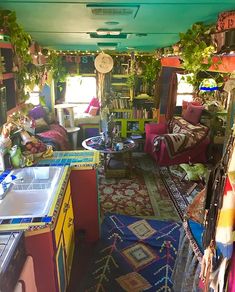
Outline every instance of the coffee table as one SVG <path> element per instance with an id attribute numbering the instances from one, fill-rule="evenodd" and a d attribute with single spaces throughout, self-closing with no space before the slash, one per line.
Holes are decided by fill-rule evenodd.
<path id="1" fill-rule="evenodd" d="M 131 139 L 127 138 L 128 139 L 122 139 L 123 146 L 123 150 L 117 150 L 117 147 L 107 146 L 103 143 L 102 136 L 94 136 L 96 137 L 91 137 L 83 141 L 82 145 L 85 149 L 99 151 L 103 156 L 103 160 L 105 177 L 122 177 L 131 176 L 133 167 L 132 158 L 132 151 L 136 146 L 135 142 Z"/>

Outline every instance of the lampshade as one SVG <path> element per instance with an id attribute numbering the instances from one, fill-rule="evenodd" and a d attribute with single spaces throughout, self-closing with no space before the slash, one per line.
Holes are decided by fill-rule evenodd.
<path id="1" fill-rule="evenodd" d="M 218 87 L 216 81 L 212 78 L 205 78 L 207 79 L 202 79 L 204 80 L 200 83 L 199 88 L 202 91 L 213 91 L 218 90 Z"/>

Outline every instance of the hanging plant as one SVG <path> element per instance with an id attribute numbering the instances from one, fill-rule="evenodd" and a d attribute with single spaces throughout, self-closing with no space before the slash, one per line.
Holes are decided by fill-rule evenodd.
<path id="1" fill-rule="evenodd" d="M 158 78 L 159 73 L 161 69 L 161 61 L 154 56 L 142 56 L 138 58 L 137 65 L 138 69 L 141 73 L 141 76 L 143 80 L 143 84 L 146 92 L 147 93 L 151 95 L 154 87 L 155 82 Z"/>
<path id="2" fill-rule="evenodd" d="M 28 73 L 27 69 L 27 65 L 33 61 L 28 51 L 31 42 L 31 38 L 29 34 L 25 32 L 23 28 L 16 22 L 16 16 L 15 12 L 7 10 L 0 10 L 0 26 L 4 33 L 10 37 L 10 41 L 12 45 L 13 49 L 13 55 L 14 67 L 13 69 L 16 74 L 16 80 L 18 95 L 19 100 L 25 99 L 24 92 L 24 82 L 26 78 L 27 73 Z"/>
<path id="3" fill-rule="evenodd" d="M 63 82 L 65 81 L 67 75 L 67 71 L 65 67 L 64 63 L 61 56 L 56 53 L 56 51 L 52 51 L 48 54 L 47 65 L 47 69 L 51 71 L 52 71 L 53 78 L 55 81 L 56 82 L 60 81 Z"/>
<path id="4" fill-rule="evenodd" d="M 192 74 L 187 77 L 187 82 L 191 83 L 196 89 L 201 81 L 198 77 L 199 73 L 203 71 L 207 71 L 213 63 L 212 58 L 215 51 L 215 48 L 212 43 L 211 34 L 214 29 L 214 27 L 210 25 L 206 25 L 202 23 L 194 23 L 190 29 L 188 29 L 186 33 L 180 33 L 180 41 L 179 43 L 181 47 L 181 53 L 180 58 L 182 62 L 182 66 L 187 72 Z"/>

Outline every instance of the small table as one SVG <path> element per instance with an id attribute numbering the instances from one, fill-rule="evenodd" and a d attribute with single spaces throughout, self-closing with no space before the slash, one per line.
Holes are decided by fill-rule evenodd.
<path id="1" fill-rule="evenodd" d="M 96 137 L 91 137 L 83 141 L 82 144 L 83 147 L 88 150 L 94 150 L 98 151 L 103 154 L 104 160 L 104 169 L 105 177 L 120 177 L 131 176 L 133 167 L 132 160 L 132 151 L 136 146 L 135 142 L 131 139 L 122 139 L 123 146 L 123 150 L 116 150 L 116 147 L 112 147 L 106 146 L 103 141 L 101 136 L 94 136 Z"/>
<path id="2" fill-rule="evenodd" d="M 78 149 L 77 148 L 78 131 L 80 130 L 80 127 L 71 127 L 69 128 L 65 128 L 68 134 L 71 134 L 72 138 L 73 151 L 74 150 Z"/>

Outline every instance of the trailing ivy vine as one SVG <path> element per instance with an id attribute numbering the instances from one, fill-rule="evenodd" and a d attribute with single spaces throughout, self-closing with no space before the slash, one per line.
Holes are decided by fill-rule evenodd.
<path id="1" fill-rule="evenodd" d="M 200 22 L 192 25 L 193 26 L 184 33 L 180 33 L 180 41 L 179 41 L 181 48 L 181 53 L 180 58 L 182 61 L 182 67 L 189 73 L 193 73 L 187 77 L 187 81 L 197 88 L 200 82 L 199 73 L 207 71 L 213 63 L 212 58 L 215 51 L 215 47 L 212 43 L 211 34 L 214 29 L 213 25 L 207 25 Z"/>
<path id="2" fill-rule="evenodd" d="M 24 99 L 24 86 L 27 79 L 29 79 L 27 65 L 33 61 L 29 53 L 29 48 L 31 41 L 31 36 L 25 32 L 21 25 L 18 24 L 16 20 L 16 16 L 15 12 L 7 10 L 0 10 L 0 26 L 5 34 L 10 37 L 10 41 L 13 47 L 13 51 L 14 57 L 13 59 L 14 63 L 14 68 L 13 68 L 16 73 L 16 79 L 18 95 L 18 99 Z"/>

